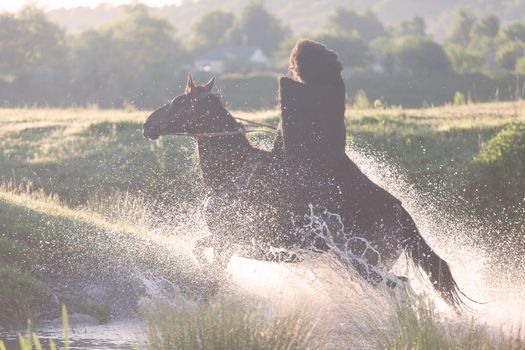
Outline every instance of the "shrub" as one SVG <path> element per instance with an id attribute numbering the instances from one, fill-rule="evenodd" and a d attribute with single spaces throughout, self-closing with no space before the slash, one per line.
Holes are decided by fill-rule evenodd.
<path id="1" fill-rule="evenodd" d="M 454 105 L 464 105 L 466 102 L 465 96 L 462 92 L 458 91 L 457 90 L 454 96 Z"/>
<path id="2" fill-rule="evenodd" d="M 34 319 L 34 312 L 46 304 L 49 294 L 47 288 L 39 281 L 29 276 L 12 269 L 5 267 L 0 267 L 0 325 L 7 328 L 24 326 L 28 319 Z"/>
<path id="3" fill-rule="evenodd" d="M 355 96 L 354 98 L 354 102 L 353 107 L 356 109 L 366 109 L 370 108 L 370 102 L 368 97 L 364 90 L 359 90 Z"/>
<path id="4" fill-rule="evenodd" d="M 523 204 L 525 197 L 525 123 L 511 123 L 502 130 L 487 143 L 470 163 L 471 189 L 478 193 L 481 199 L 492 202 L 500 202 L 506 207 L 510 207 Z"/>

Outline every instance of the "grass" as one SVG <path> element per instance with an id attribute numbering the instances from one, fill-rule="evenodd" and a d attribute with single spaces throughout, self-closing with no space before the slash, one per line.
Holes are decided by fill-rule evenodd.
<path id="1" fill-rule="evenodd" d="M 140 111 L 72 109 L 61 110 L 51 109 L 0 109 L 0 178 L 18 181 L 29 179 L 33 186 L 58 195 L 71 206 L 85 204 L 89 197 L 98 194 L 118 191 L 122 193 L 140 193 L 148 198 L 157 200 L 167 196 L 178 201 L 192 201 L 202 195 L 202 185 L 198 176 L 193 141 L 187 138 L 166 137 L 152 143 L 141 136 L 141 126 L 148 113 Z M 359 145 L 368 145 L 374 150 L 386 154 L 389 160 L 402 168 L 418 187 L 444 179 L 457 179 L 456 173 L 463 171 L 467 165 L 479 152 L 482 145 L 487 142 L 510 121 L 525 120 L 523 101 L 503 103 L 492 103 L 411 110 L 391 109 L 347 110 L 347 128 L 350 140 Z M 249 113 L 243 112 L 233 113 L 238 116 L 277 123 L 277 110 Z M 448 190 L 453 191 L 460 183 L 452 181 Z M 255 139 L 270 140 L 271 136 L 259 135 Z"/>
<path id="2" fill-rule="evenodd" d="M 22 336 L 19 332 L 18 337 L 20 350 L 32 350 L 33 348 L 37 350 L 43 350 L 44 348 L 39 338 L 36 333 L 32 333 L 29 327 L 27 332 L 27 336 Z M 72 347 L 70 346 L 69 329 L 69 319 L 66 305 L 62 305 L 61 309 L 62 323 L 64 338 L 64 345 L 63 349 L 68 350 Z M 57 350 L 58 348 L 55 342 L 51 339 L 49 339 L 49 350 Z M 0 350 L 7 350 L 7 349 L 3 341 L 0 340 Z"/>
<path id="3" fill-rule="evenodd" d="M 44 297 L 45 287 L 52 281 L 112 280 L 126 278 L 138 271 L 149 271 L 177 284 L 191 294 L 207 283 L 186 250 L 191 244 L 168 232 L 153 234 L 151 229 L 159 227 L 159 218 L 171 229 L 178 225 L 176 211 L 190 216 L 204 193 L 198 173 L 194 142 L 187 138 L 166 137 L 150 143 L 141 137 L 141 125 L 148 112 L 134 111 L 86 109 L 1 109 L 0 114 L 0 190 L 0 270 L 3 274 L 0 290 L 0 322 L 13 313 L 6 305 L 17 305 L 17 324 L 24 324 Z M 384 154 L 386 160 L 402 169 L 411 183 L 427 192 L 440 191 L 436 199 L 455 196 L 462 191 L 470 164 L 480 152 L 508 123 L 525 121 L 524 101 L 509 103 L 492 103 L 411 110 L 393 109 L 347 110 L 347 127 L 349 139 L 354 145 Z M 225 334 L 236 334 L 239 341 L 251 341 L 262 349 L 280 339 L 291 346 L 309 346 L 319 340 L 309 338 L 313 343 L 302 343 L 297 335 L 306 333 L 312 323 L 297 317 L 268 319 L 259 317 L 261 311 L 225 303 L 196 305 L 163 310 L 149 316 L 151 348 L 165 349 L 214 342 L 225 345 L 229 339 Z M 453 324 L 432 313 L 430 307 L 400 309 L 382 345 L 386 349 L 431 349 L 434 344 L 467 350 L 469 326 Z M 239 112 L 233 115 L 277 124 L 279 112 L 270 110 L 251 113 Z M 479 340 L 489 348 L 497 348 L 498 337 L 479 328 L 471 340 Z M 108 310 L 102 305 L 92 305 L 78 301 L 78 313 L 91 309 L 100 318 L 108 319 Z M 267 135 L 256 135 L 253 140 L 268 143 L 272 138 Z M 175 328 L 169 324 L 182 321 L 188 328 Z M 138 299 L 144 292 L 138 290 L 134 293 Z M 287 332 L 277 333 L 279 327 Z"/>
<path id="4" fill-rule="evenodd" d="M 181 300 L 175 306 L 164 303 L 159 304 L 147 310 L 145 317 L 147 328 L 148 348 L 154 350 L 176 350 L 249 349 L 267 350 L 317 349 L 321 344 L 321 339 L 313 335 L 316 323 L 308 315 L 300 313 L 296 314 L 268 317 L 258 308 L 254 306 L 248 306 L 241 302 L 222 299 L 217 302 L 208 302 L 197 304 L 191 304 Z"/>
<path id="5" fill-rule="evenodd" d="M 468 321 L 447 318 L 436 312 L 428 302 L 421 298 L 410 297 L 408 302 L 393 301 L 394 313 L 386 329 L 383 333 L 379 348 L 385 350 L 439 350 L 443 349 L 472 350 L 487 350 L 491 349 L 506 350 L 517 350 L 525 348 L 525 339 L 519 330 L 514 334 L 506 334 L 499 330 L 492 329 L 481 324 L 477 324 L 474 320 Z"/>
<path id="6" fill-rule="evenodd" d="M 49 294 L 49 290 L 44 284 L 33 277 L 29 275 L 5 266 L 0 266 L 0 304 L 2 308 L 0 315 L 0 325 L 7 327 L 23 327 L 28 319 L 34 319 L 38 316 L 37 311 L 43 309 L 43 305 L 48 304 Z"/>
<path id="7" fill-rule="evenodd" d="M 29 251 L 34 263 L 24 267 L 22 276 L 31 275 L 31 282 L 43 284 L 37 281 L 67 281 L 72 284 L 88 281 L 92 283 L 109 283 L 115 285 L 132 281 L 141 270 L 161 276 L 183 286 L 188 291 L 202 280 L 194 263 L 188 255 L 182 252 L 175 241 L 170 250 L 164 238 L 149 234 L 144 226 L 133 225 L 122 220 L 108 219 L 99 214 L 84 208 L 70 208 L 55 197 L 50 197 L 41 193 L 29 193 L 5 189 L 0 189 L 0 222 L 2 229 L 2 241 L 10 252 L 7 258 L 12 259 L 13 252 Z M 15 325 L 22 326 L 30 315 L 25 307 L 27 303 L 34 308 L 34 302 L 21 302 L 34 299 L 32 289 L 27 287 L 28 281 L 15 278 L 12 271 L 8 279 L 3 276 L 0 292 L 0 325 L 11 328 Z M 101 305 L 94 305 L 76 300 L 73 311 L 91 314 L 101 320 L 109 320 L 108 311 Z M 25 264 L 24 260 L 11 264 L 2 257 L 2 265 L 11 272 L 15 265 Z M 144 292 L 136 289 L 133 293 L 139 299 Z M 21 311 L 13 318 L 13 304 Z M 13 298 L 22 298 L 20 302 L 15 303 Z"/>

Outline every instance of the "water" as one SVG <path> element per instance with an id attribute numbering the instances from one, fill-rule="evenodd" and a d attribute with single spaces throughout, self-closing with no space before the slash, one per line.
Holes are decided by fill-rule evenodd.
<path id="1" fill-rule="evenodd" d="M 145 334 L 145 326 L 137 319 L 121 320 L 102 325 L 84 325 L 72 326 L 69 335 L 71 349 L 135 349 L 142 346 L 146 343 Z M 64 336 L 62 327 L 55 325 L 39 327 L 35 330 L 43 346 L 47 349 L 50 338 L 60 347 L 64 347 Z M 12 333 L 0 334 L 0 339 L 4 340 L 8 349 L 19 349 L 19 345 L 17 339 L 17 335 Z"/>
<path id="2" fill-rule="evenodd" d="M 504 242 L 494 245 L 480 243 L 478 237 L 494 233 L 497 228 L 473 224 L 467 225 L 454 215 L 454 206 L 460 205 L 452 199 L 441 199 L 416 191 L 396 168 L 367 151 L 353 149 L 348 152 L 350 156 L 370 178 L 400 199 L 417 224 L 422 234 L 433 249 L 448 262 L 461 289 L 468 296 L 485 304 L 469 304 L 472 310 L 459 317 L 435 294 L 429 283 L 402 258 L 394 265 L 393 273 L 409 277 L 411 288 L 421 295 L 445 317 L 451 320 L 484 324 L 512 335 L 525 323 L 525 280 L 523 247 L 514 247 Z M 327 336 L 326 348 L 372 348 L 378 340 L 377 330 L 384 328 L 393 311 L 391 291 L 371 287 L 331 254 L 309 256 L 299 264 L 280 264 L 250 260 L 234 256 L 228 266 L 229 280 L 221 285 L 221 290 L 240 298 L 257 301 L 261 306 L 261 313 L 269 315 L 304 310 L 314 313 Z M 144 240 L 163 248 L 161 256 L 184 255 L 190 261 L 192 241 L 207 232 L 199 214 L 186 220 L 176 216 L 162 218 L 142 218 L 150 233 Z M 116 320 L 108 325 L 77 327 L 72 334 L 72 345 L 79 349 L 129 349 L 145 342 L 145 327 L 138 319 Z M 180 298 L 186 286 L 176 286 L 162 275 L 134 268 L 134 273 L 139 275 L 146 297 L 152 300 L 159 297 L 166 299 Z M 61 327 L 38 328 L 36 332 L 44 338 L 62 339 Z M 185 263 L 169 260 L 165 268 L 187 270 Z M 508 266 L 499 258 L 502 251 L 512 256 L 513 264 Z M 0 335 L 8 340 L 8 348 L 16 348 L 13 333 Z M 404 290 L 396 289 L 394 298 L 402 298 Z M 447 201 L 450 210 L 442 209 L 443 200 Z"/>

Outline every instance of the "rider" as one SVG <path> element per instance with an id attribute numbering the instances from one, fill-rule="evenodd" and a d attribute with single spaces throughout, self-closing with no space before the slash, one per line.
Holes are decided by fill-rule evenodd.
<path id="1" fill-rule="evenodd" d="M 289 66 L 293 79 L 285 77 L 280 78 L 281 120 L 273 151 L 277 157 L 282 157 L 293 178 L 298 180 L 290 184 L 288 195 L 292 198 L 291 203 L 302 203 L 302 208 L 291 208 L 294 213 L 304 213 L 308 204 L 314 204 L 318 207 L 336 213 L 349 207 L 358 208 L 361 213 L 359 220 L 376 220 L 379 213 L 363 212 L 363 208 L 379 207 L 375 203 L 380 202 L 385 205 L 401 204 L 398 200 L 368 179 L 345 153 L 346 143 L 345 114 L 345 87 L 341 74 L 343 67 L 336 53 L 320 43 L 310 40 L 300 39 L 291 52 Z"/>

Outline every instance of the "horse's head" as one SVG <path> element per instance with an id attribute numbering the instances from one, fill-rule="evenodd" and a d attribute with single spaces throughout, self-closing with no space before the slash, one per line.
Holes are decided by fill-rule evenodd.
<path id="1" fill-rule="evenodd" d="M 198 116 L 195 112 L 195 108 L 198 102 L 210 96 L 215 81 L 215 77 L 211 78 L 209 82 L 204 85 L 195 85 L 190 74 L 188 76 L 187 85 L 183 94 L 176 97 L 170 102 L 154 111 L 146 120 L 143 126 L 143 135 L 147 138 L 154 140 L 163 135 L 182 133 L 192 133 L 196 132 L 199 125 Z"/>

